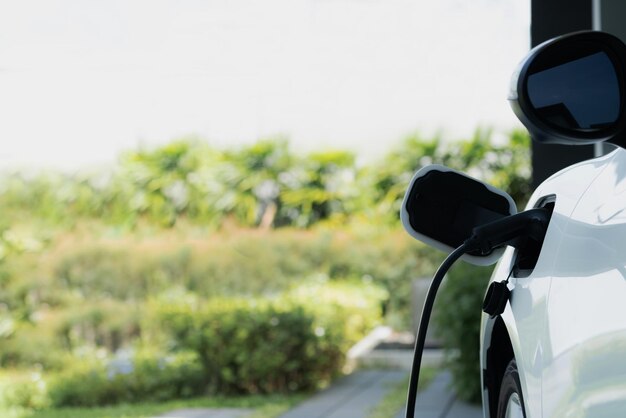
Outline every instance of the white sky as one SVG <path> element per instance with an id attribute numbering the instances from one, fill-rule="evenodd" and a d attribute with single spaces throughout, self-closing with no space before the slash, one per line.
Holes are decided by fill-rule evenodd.
<path id="1" fill-rule="evenodd" d="M 220 146 L 248 142 L 274 134 L 287 134 L 296 149 L 350 148 L 369 158 L 385 151 L 405 134 L 417 130 L 429 134 L 441 129 L 450 137 L 468 136 L 480 123 L 504 130 L 518 125 L 506 99 L 509 77 L 528 49 L 530 1 L 514 0 L 249 0 L 40 0 L 0 1 L 0 167 L 30 165 L 72 168 L 113 161 L 119 152 L 142 145 L 160 144 L 184 135 L 196 134 Z"/>

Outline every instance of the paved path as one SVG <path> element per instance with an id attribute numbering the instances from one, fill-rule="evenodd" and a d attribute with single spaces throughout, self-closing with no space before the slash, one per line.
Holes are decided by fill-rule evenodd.
<path id="1" fill-rule="evenodd" d="M 366 418 L 373 407 L 378 404 L 394 384 L 407 379 L 407 372 L 402 370 L 361 370 L 341 379 L 325 390 L 313 396 L 281 416 L 280 418 Z M 427 388 L 419 393 L 417 399 L 416 418 L 482 418 L 482 409 L 477 406 L 468 405 L 456 399 L 449 389 L 451 377 L 445 372 L 438 375 Z M 182 409 L 159 416 L 159 418 L 244 418 L 252 411 L 245 409 L 222 409 L 199 408 L 195 409 Z M 393 418 L 404 418 L 406 411 L 402 410 Z"/>
<path id="2" fill-rule="evenodd" d="M 406 379 L 407 372 L 395 370 L 367 370 L 357 372 L 340 380 L 329 388 L 315 395 L 279 418 L 367 418 L 370 410 L 381 401 L 385 394 L 389 391 L 392 384 Z M 450 391 L 450 374 L 444 372 L 437 376 L 426 389 L 418 394 L 415 418 L 482 418 L 482 409 L 478 406 L 468 405 L 456 399 Z M 401 410 L 394 418 L 404 418 L 406 410 Z"/>
<path id="3" fill-rule="evenodd" d="M 449 373 L 445 372 L 435 377 L 429 386 L 424 390 L 417 394 L 415 418 L 483 418 L 481 406 L 469 405 L 456 399 L 455 395 L 450 390 L 451 377 Z M 405 418 L 405 408 L 398 413 L 395 418 Z"/>
<path id="4" fill-rule="evenodd" d="M 390 385 L 406 379 L 407 375 L 406 371 L 398 370 L 362 370 L 354 373 L 340 380 L 327 389 L 311 397 L 283 415 L 279 418 L 366 418 L 371 408 L 378 404 L 390 389 Z"/>

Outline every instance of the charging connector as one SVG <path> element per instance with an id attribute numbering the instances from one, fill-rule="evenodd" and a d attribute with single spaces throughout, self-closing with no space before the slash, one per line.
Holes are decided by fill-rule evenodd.
<path id="1" fill-rule="evenodd" d="M 479 250 L 482 255 L 488 255 L 495 249 L 508 245 L 517 248 L 522 248 L 527 244 L 528 240 L 532 240 L 536 242 L 542 242 L 545 235 L 550 218 L 550 213 L 547 209 L 541 208 L 529 210 L 479 226 L 473 229 L 472 236 L 465 242 L 468 246 L 468 251 Z"/>

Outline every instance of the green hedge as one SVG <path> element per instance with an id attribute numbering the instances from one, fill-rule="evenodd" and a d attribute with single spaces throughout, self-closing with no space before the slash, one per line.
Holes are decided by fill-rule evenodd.
<path id="1" fill-rule="evenodd" d="M 76 242 L 50 252 L 48 259 L 55 260 L 43 268 L 34 269 L 30 283 L 37 286 L 42 298 L 49 304 L 68 304 L 69 291 L 79 298 L 108 298 L 120 300 L 144 299 L 178 286 L 207 297 L 271 294 L 285 290 L 296 280 L 300 282 L 314 275 L 323 275 L 333 279 L 369 277 L 385 286 L 392 293 L 398 297 L 409 292 L 396 292 L 413 276 L 432 269 L 433 252 L 411 238 L 402 230 L 343 231 L 319 229 L 315 231 L 287 230 L 264 232 L 246 230 L 218 234 L 193 240 L 179 236 L 150 237 L 145 240 L 104 240 L 88 244 Z"/>
<path id="2" fill-rule="evenodd" d="M 327 382 L 341 370 L 347 349 L 359 339 L 381 319 L 381 304 L 384 293 L 370 286 L 343 284 L 328 284 L 300 287 L 274 299 L 219 299 L 161 306 L 160 311 L 162 327 L 168 331 L 177 348 L 195 352 L 205 371 L 207 392 L 212 393 L 239 394 L 288 392 L 314 389 Z"/>

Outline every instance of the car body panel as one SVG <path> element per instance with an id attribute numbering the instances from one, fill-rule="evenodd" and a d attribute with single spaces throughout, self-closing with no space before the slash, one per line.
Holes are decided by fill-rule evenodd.
<path id="1" fill-rule="evenodd" d="M 626 414 L 626 180 L 626 151 L 620 149 L 607 164 L 605 168 L 585 192 L 570 215 L 560 248 L 555 255 L 548 305 L 545 346 L 549 348 L 550 356 L 545 359 L 543 402 L 543 417 L 617 417 Z"/>
<path id="2" fill-rule="evenodd" d="M 553 332 L 562 333 L 561 329 L 549 320 L 554 314 L 555 304 L 564 310 L 559 315 L 567 317 L 570 310 L 578 309 L 581 302 L 562 302 L 558 296 L 550 305 L 550 295 L 554 295 L 552 285 L 555 267 L 560 274 L 564 272 L 563 265 L 567 261 L 560 261 L 559 257 L 571 248 L 573 244 L 568 242 L 567 232 L 576 233 L 570 221 L 571 214 L 575 212 L 583 196 L 588 196 L 588 189 L 597 183 L 596 179 L 603 179 L 602 174 L 611 166 L 618 155 L 626 168 L 626 151 L 618 150 L 607 156 L 577 164 L 560 171 L 541 184 L 533 194 L 526 209 L 535 207 L 545 196 L 555 195 L 556 199 L 553 213 L 536 266 L 528 277 L 511 277 L 509 286 L 512 290 L 509 304 L 501 316 L 507 330 L 519 370 L 527 418 L 547 417 L 552 415 L 545 415 L 546 409 L 554 408 L 550 399 L 544 408 L 543 401 L 553 389 L 552 385 L 559 385 L 558 380 L 566 378 L 567 372 L 553 374 L 558 361 L 554 354 Z M 508 248 L 494 271 L 491 281 L 504 281 L 512 270 L 516 253 L 513 248 Z M 486 353 L 491 344 L 491 329 L 493 320 L 484 314 L 481 335 L 481 368 L 486 368 Z M 583 260 L 587 253 L 579 248 L 577 253 L 567 255 Z M 488 402 L 484 393 L 483 405 L 485 417 L 489 417 Z M 552 373 L 548 379 L 546 384 L 547 373 Z"/>

